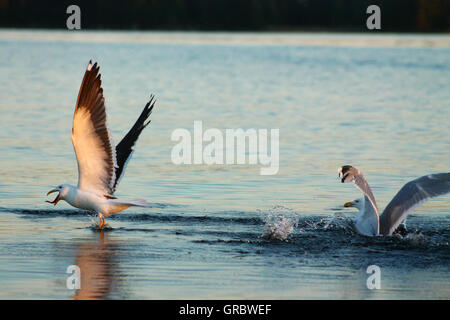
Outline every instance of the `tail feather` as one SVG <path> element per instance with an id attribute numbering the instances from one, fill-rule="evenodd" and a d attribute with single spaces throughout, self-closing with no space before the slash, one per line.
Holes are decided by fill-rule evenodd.
<path id="1" fill-rule="evenodd" d="M 138 207 L 151 207 L 151 206 L 147 201 L 143 200 L 136 200 L 130 201 L 118 199 L 110 199 L 112 200 L 108 200 L 108 204 L 109 208 L 108 212 L 103 213 L 106 217 L 111 215 L 122 211 L 128 208 L 133 206 Z"/>
<path id="2" fill-rule="evenodd" d="M 135 200 L 131 201 L 129 201 L 127 202 L 132 205 L 129 206 L 145 207 L 149 207 L 151 206 L 147 201 L 143 200 Z"/>
<path id="3" fill-rule="evenodd" d="M 133 206 L 142 207 L 150 207 L 150 205 L 147 201 L 143 200 L 130 200 L 132 201 L 117 199 L 113 199 L 108 201 L 111 202 L 109 203 L 116 205 L 126 205 L 129 207 Z"/>

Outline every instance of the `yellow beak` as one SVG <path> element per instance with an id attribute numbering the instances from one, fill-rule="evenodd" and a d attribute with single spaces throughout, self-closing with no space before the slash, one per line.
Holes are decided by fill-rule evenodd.
<path id="1" fill-rule="evenodd" d="M 353 207 L 353 203 L 352 202 L 348 202 L 344 204 L 344 207 Z"/>
<path id="2" fill-rule="evenodd" d="M 46 199 L 46 202 L 53 204 L 54 204 L 55 207 L 58 202 L 59 202 L 60 198 L 60 194 L 58 194 L 58 195 L 55 199 L 55 200 L 51 202 L 52 201 L 47 201 Z M 58 192 L 60 191 L 57 189 L 54 189 L 50 190 L 47 194 L 47 196 L 51 194 L 51 193 Z"/>

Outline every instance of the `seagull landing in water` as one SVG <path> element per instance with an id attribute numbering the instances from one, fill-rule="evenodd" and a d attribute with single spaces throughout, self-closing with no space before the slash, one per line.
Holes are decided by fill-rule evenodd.
<path id="1" fill-rule="evenodd" d="M 90 61 L 88 65 L 79 91 L 73 120 L 72 139 L 78 165 L 78 186 L 63 184 L 49 191 L 47 195 L 58 191 L 58 196 L 51 203 L 56 205 L 60 200 L 64 200 L 73 206 L 81 209 L 98 212 L 100 220 L 99 229 L 105 225 L 105 218 L 126 209 L 131 206 L 146 207 L 150 204 L 143 200 L 129 201 L 118 199 L 113 195 L 126 166 L 133 152 L 133 148 L 141 132 L 151 122 L 147 120 L 151 113 L 154 105 L 154 97 L 152 96 L 134 125 L 121 141 L 115 149 L 106 122 L 106 112 L 98 65 Z"/>
<path id="2" fill-rule="evenodd" d="M 431 198 L 446 194 L 450 192 L 450 173 L 445 173 L 431 174 L 418 178 L 407 183 L 402 188 L 391 201 L 380 216 L 374 197 L 370 188 L 363 175 L 357 168 L 347 165 L 341 167 L 338 171 L 342 183 L 353 182 L 358 189 L 364 193 L 364 197 L 345 204 L 344 207 L 355 207 L 360 211 L 355 220 L 355 226 L 358 232 L 364 235 L 371 236 L 380 235 L 391 235 L 400 225 L 406 218 L 408 214 L 414 207 Z"/>

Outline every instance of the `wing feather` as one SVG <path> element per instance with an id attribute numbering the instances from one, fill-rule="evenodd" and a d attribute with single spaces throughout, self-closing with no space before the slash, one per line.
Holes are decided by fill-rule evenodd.
<path id="1" fill-rule="evenodd" d="M 154 106 L 154 98 L 153 94 L 141 113 L 141 114 L 133 126 L 125 136 L 119 143 L 116 148 L 117 166 L 115 172 L 116 178 L 114 182 L 113 189 L 115 190 L 123 175 L 128 162 L 133 154 L 135 144 L 144 128 L 150 123 L 150 120 L 146 122 L 150 115 Z"/>
<path id="2" fill-rule="evenodd" d="M 353 182 L 357 188 L 367 196 L 376 212 L 378 215 L 378 208 L 376 203 L 375 198 L 370 187 L 365 179 L 363 175 L 358 169 L 354 167 L 349 165 L 345 165 L 340 168 L 338 172 L 339 172 L 339 177 L 342 177 L 341 182 L 344 183 L 349 182 Z"/>
<path id="3" fill-rule="evenodd" d="M 365 199 L 368 199 L 374 211 L 368 209 L 367 212 L 374 215 L 376 227 L 376 231 L 375 235 L 379 233 L 380 220 L 378 208 L 373 194 L 370 187 L 365 179 L 363 175 L 358 169 L 354 167 L 349 165 L 345 165 L 340 168 L 338 172 L 342 183 L 353 182 L 356 187 L 365 194 Z"/>
<path id="4" fill-rule="evenodd" d="M 114 191 L 113 187 L 115 180 L 115 176 L 116 158 L 114 146 L 107 126 L 105 105 L 104 103 L 103 90 L 101 86 L 101 76 L 96 62 L 94 65 L 90 61 L 85 73 L 78 96 L 73 121 L 72 136 L 72 140 L 77 159 L 79 176 L 78 185 L 80 189 L 95 191 L 107 195 L 112 195 Z"/>
<path id="5" fill-rule="evenodd" d="M 380 218 L 380 233 L 387 235 L 391 235 L 407 216 L 410 211 L 428 199 L 442 195 L 450 192 L 450 173 L 441 173 L 437 174 L 432 174 L 421 177 L 405 184 L 388 205 L 383 212 Z"/>

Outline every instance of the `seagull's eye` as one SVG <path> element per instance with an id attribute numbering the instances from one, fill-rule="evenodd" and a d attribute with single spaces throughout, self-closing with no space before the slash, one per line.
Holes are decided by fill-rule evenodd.
<path id="1" fill-rule="evenodd" d="M 61 184 L 60 186 L 57 187 L 61 189 L 62 187 L 62 186 Z"/>

